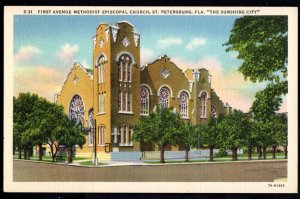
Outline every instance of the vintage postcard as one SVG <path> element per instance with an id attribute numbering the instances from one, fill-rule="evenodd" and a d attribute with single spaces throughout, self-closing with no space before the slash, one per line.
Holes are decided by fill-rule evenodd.
<path id="1" fill-rule="evenodd" d="M 149 192 L 202 193 L 297 193 L 298 154 L 298 115 L 297 110 L 298 54 L 298 9 L 291 7 L 93 7 L 14 7 L 6 6 L 4 12 L 4 191 L 9 192 Z"/>

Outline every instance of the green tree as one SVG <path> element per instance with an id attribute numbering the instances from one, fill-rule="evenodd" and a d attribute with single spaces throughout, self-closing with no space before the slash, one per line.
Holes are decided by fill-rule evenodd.
<path id="1" fill-rule="evenodd" d="M 248 121 L 243 112 L 238 110 L 233 110 L 232 112 L 225 116 L 221 122 L 219 123 L 218 128 L 221 133 L 220 140 L 222 140 L 220 143 L 220 147 L 226 149 L 231 149 L 232 151 L 232 159 L 233 161 L 237 160 L 237 151 L 238 149 L 243 147 L 245 143 L 245 136 L 248 130 Z"/>
<path id="2" fill-rule="evenodd" d="M 256 146 L 258 138 L 254 128 L 254 122 L 252 116 L 251 118 L 251 114 L 246 114 L 244 120 L 245 120 L 244 123 L 245 136 L 244 139 L 244 146 L 248 147 L 247 148 L 248 158 L 248 160 L 252 160 L 252 155 L 253 147 Z"/>
<path id="3" fill-rule="evenodd" d="M 272 158 L 275 159 L 276 157 L 276 148 L 279 146 L 284 146 L 285 148 L 285 154 L 286 154 L 287 138 L 287 118 L 283 115 L 276 115 L 272 118 L 271 123 L 272 123 L 271 127 L 272 139 L 271 137 L 272 143 L 271 142 L 272 152 Z M 285 156 L 286 159 L 286 155 Z"/>
<path id="4" fill-rule="evenodd" d="M 198 129 L 197 129 L 195 125 L 193 125 L 189 122 L 182 122 L 181 125 L 178 136 L 178 139 L 177 144 L 180 145 L 184 146 L 185 150 L 185 161 L 188 162 L 189 160 L 189 152 L 191 148 L 195 147 L 199 147 L 199 145 L 202 145 L 202 135 L 200 135 L 201 131 Z"/>
<path id="5" fill-rule="evenodd" d="M 52 160 L 54 161 L 56 154 L 58 150 L 60 137 L 64 135 L 65 129 L 65 121 L 64 119 L 66 116 L 63 111 L 63 107 L 52 103 L 43 98 L 39 97 L 35 94 L 25 93 L 21 93 L 18 98 L 14 97 L 13 101 L 14 105 L 13 114 L 13 136 L 14 146 L 17 146 L 19 151 L 19 158 L 21 158 L 21 148 L 25 149 L 24 150 L 24 155 L 26 159 L 33 146 L 39 146 L 39 160 L 42 160 L 42 148 L 43 144 L 49 144 L 52 156 Z"/>
<path id="6" fill-rule="evenodd" d="M 50 103 L 49 105 L 48 103 L 46 114 L 42 115 L 42 116 L 37 124 L 38 124 L 41 134 L 41 138 L 45 138 L 44 142 L 50 146 L 50 148 L 52 159 L 52 161 L 54 161 L 60 144 L 60 139 L 62 135 L 63 137 L 65 125 L 65 121 L 64 119 L 66 116 L 63 111 L 63 107 L 55 104 Z M 43 142 L 39 142 L 39 145 L 42 146 L 41 143 Z"/>
<path id="7" fill-rule="evenodd" d="M 21 136 L 21 142 L 24 147 L 24 159 L 30 159 L 32 147 L 36 146 L 37 140 L 39 139 L 40 133 L 39 129 L 27 129 Z"/>
<path id="8" fill-rule="evenodd" d="M 29 128 L 30 115 L 33 111 L 35 103 L 39 99 L 38 95 L 34 94 L 26 93 L 20 93 L 18 97 L 19 98 L 13 97 L 13 146 L 18 148 L 18 158 L 21 159 L 22 157 L 21 155 L 23 146 L 21 140 L 22 134 L 26 132 Z M 26 155 L 26 150 L 24 150 L 24 155 Z"/>
<path id="9" fill-rule="evenodd" d="M 160 110 L 159 110 L 154 113 L 150 113 L 148 117 L 141 117 L 140 119 L 134 127 L 134 133 L 132 137 L 133 140 L 136 141 L 153 144 L 159 147 L 160 151 L 160 162 L 163 163 L 165 162 L 164 157 L 164 153 L 166 145 L 176 145 L 178 140 L 180 125 L 180 120 L 179 115 L 175 113 L 171 110 L 165 108 Z"/>
<path id="10" fill-rule="evenodd" d="M 278 117 L 278 121 L 276 127 L 277 127 L 276 132 L 276 140 L 278 141 L 278 145 L 284 147 L 284 158 L 287 159 L 287 148 L 288 142 L 287 144 L 288 136 L 288 130 L 287 117 L 284 115 L 280 115 L 276 117 Z"/>
<path id="11" fill-rule="evenodd" d="M 209 161 L 213 161 L 213 151 L 219 144 L 219 140 L 220 132 L 218 128 L 217 127 L 219 123 L 222 119 L 221 119 L 222 117 L 218 119 L 212 117 L 208 119 L 208 121 L 204 124 L 203 124 L 198 127 L 200 132 L 202 132 L 204 144 L 208 146 L 209 150 Z"/>
<path id="12" fill-rule="evenodd" d="M 287 74 L 288 36 L 288 20 L 287 16 L 246 16 L 236 19 L 228 41 L 223 45 L 227 46 L 226 51 L 237 51 L 238 55 L 237 58 L 242 60 L 243 62 L 238 70 L 244 75 L 245 79 L 249 79 L 253 82 L 260 82 L 265 81 L 269 83 L 267 87 L 256 95 L 256 99 L 257 103 L 267 104 L 270 106 L 264 106 L 266 113 L 277 111 L 282 101 L 282 96 L 287 94 L 288 90 Z"/>
<path id="13" fill-rule="evenodd" d="M 64 126 L 60 131 L 61 135 L 58 142 L 64 145 L 68 148 L 68 163 L 72 163 L 73 161 L 72 156 L 73 158 L 73 147 L 78 144 L 81 149 L 82 147 L 86 141 L 81 129 L 81 125 L 76 122 L 75 120 L 71 119 L 69 119 L 66 115 L 63 120 Z"/>
<path id="14" fill-rule="evenodd" d="M 31 113 L 28 121 L 26 121 L 28 124 L 28 130 L 30 130 L 33 134 L 31 135 L 31 139 L 33 139 L 34 146 L 38 146 L 39 148 L 39 159 L 41 162 L 42 158 L 42 146 L 47 142 L 50 132 L 45 131 L 43 122 L 45 118 L 49 117 L 51 113 L 50 114 L 49 108 L 50 110 L 52 106 L 56 106 L 45 99 L 40 97 L 35 102 Z"/>

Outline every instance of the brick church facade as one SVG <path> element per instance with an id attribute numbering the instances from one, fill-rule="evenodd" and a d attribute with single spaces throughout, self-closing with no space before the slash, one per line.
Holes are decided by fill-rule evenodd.
<path id="1" fill-rule="evenodd" d="M 194 124 L 201 124 L 206 121 L 209 117 L 217 117 L 230 109 L 230 106 L 225 106 L 211 87 L 212 77 L 205 68 L 181 70 L 166 54 L 150 63 L 140 66 L 140 35 L 129 22 L 121 21 L 114 25 L 110 25 L 101 23 L 97 28 L 95 37 L 93 39 L 93 69 L 87 69 L 78 63 L 74 64 L 60 92 L 55 95 L 55 103 L 63 106 L 65 111 L 70 117 L 75 119 L 86 127 L 93 127 L 96 131 L 96 140 L 97 152 L 104 154 L 106 145 L 106 152 L 119 151 L 133 151 L 156 150 L 153 146 L 132 141 L 133 127 L 140 117 L 146 117 L 151 112 L 163 107 L 171 108 L 180 115 L 182 120 L 190 121 Z M 94 148 L 94 139 L 93 132 L 89 132 L 86 136 L 87 141 L 82 150 L 77 148 L 77 153 L 91 153 Z M 179 147 L 171 147 L 170 150 L 179 150 Z"/>

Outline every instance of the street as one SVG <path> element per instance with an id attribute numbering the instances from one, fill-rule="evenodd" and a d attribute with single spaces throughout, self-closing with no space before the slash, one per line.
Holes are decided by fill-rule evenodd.
<path id="1" fill-rule="evenodd" d="M 57 181 L 66 182 L 70 181 L 77 182 L 126 182 L 153 182 L 157 181 L 166 182 L 271 182 L 277 178 L 287 178 L 287 160 L 279 160 L 240 162 L 205 163 L 181 164 L 153 165 L 141 165 L 98 167 L 99 168 L 73 166 L 41 163 L 37 162 L 13 160 L 13 181 L 18 182 L 50 182 Z"/>

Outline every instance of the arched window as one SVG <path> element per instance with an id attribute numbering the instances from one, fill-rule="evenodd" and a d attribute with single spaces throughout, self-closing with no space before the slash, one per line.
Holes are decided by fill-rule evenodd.
<path id="1" fill-rule="evenodd" d="M 102 114 L 106 112 L 106 94 L 104 91 L 103 93 L 99 93 L 98 96 L 98 113 L 102 113 Z"/>
<path id="2" fill-rule="evenodd" d="M 106 131 L 106 127 L 104 126 L 99 126 L 98 129 L 98 145 L 100 146 L 104 146 L 105 144 Z"/>
<path id="3" fill-rule="evenodd" d="M 120 141 L 119 146 L 133 146 L 132 137 L 133 131 L 132 126 L 128 125 L 123 125 L 119 127 L 119 133 L 121 138 Z"/>
<path id="4" fill-rule="evenodd" d="M 207 94 L 206 92 L 202 92 L 200 96 L 200 118 L 206 118 L 206 108 Z"/>
<path id="5" fill-rule="evenodd" d="M 160 90 L 159 95 L 160 93 L 160 109 L 167 108 L 169 108 L 169 98 L 170 94 L 169 90 L 165 87 L 162 87 Z"/>
<path id="6" fill-rule="evenodd" d="M 76 120 L 77 124 L 78 123 L 84 124 L 84 113 L 85 109 L 83 100 L 82 99 L 78 94 L 74 95 L 70 103 L 69 110 L 69 117 L 72 119 Z"/>
<path id="7" fill-rule="evenodd" d="M 179 109 L 180 117 L 183 118 L 188 118 L 188 93 L 184 91 L 183 90 L 180 94 L 179 99 Z"/>
<path id="8" fill-rule="evenodd" d="M 98 66 L 98 84 L 105 82 L 106 69 L 105 62 L 105 58 L 103 56 L 99 59 Z"/>
<path id="9" fill-rule="evenodd" d="M 131 82 L 131 69 L 132 61 L 130 56 L 125 54 L 124 54 L 120 56 L 118 66 L 118 71 L 119 81 L 130 82 Z"/>
<path id="10" fill-rule="evenodd" d="M 148 115 L 149 113 L 149 92 L 147 88 L 143 86 L 140 89 L 140 107 L 141 105 L 140 110 L 141 111 L 140 114 L 143 115 Z"/>
<path id="11" fill-rule="evenodd" d="M 125 113 L 128 112 L 126 113 L 131 113 L 132 111 L 132 94 L 131 92 L 121 91 L 120 93 L 119 91 L 118 104 L 118 108 L 119 112 Z"/>
<path id="12" fill-rule="evenodd" d="M 88 145 L 91 146 L 93 145 L 93 135 L 94 131 L 93 133 L 94 129 L 93 131 L 94 123 L 94 116 L 93 109 L 90 109 L 88 113 L 88 127 L 90 130 L 88 134 Z"/>

